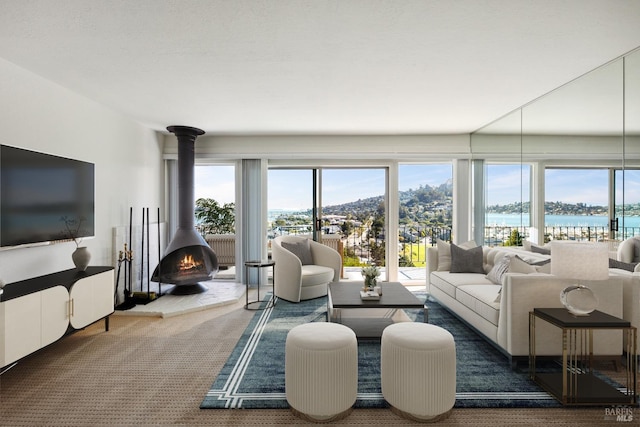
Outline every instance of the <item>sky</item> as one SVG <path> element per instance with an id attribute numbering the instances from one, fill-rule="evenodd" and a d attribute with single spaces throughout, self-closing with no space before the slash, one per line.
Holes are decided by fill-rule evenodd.
<path id="1" fill-rule="evenodd" d="M 545 181 L 554 185 L 547 184 L 545 190 L 545 200 L 550 201 L 559 201 L 567 203 L 585 203 L 589 205 L 607 205 L 608 172 L 604 169 L 547 169 Z M 323 169 L 323 205 L 335 205 L 384 194 L 384 169 Z M 305 210 L 311 207 L 312 170 L 280 170 L 269 170 L 268 201 L 270 210 Z M 521 173 L 520 165 L 488 165 L 488 181 L 487 205 L 506 204 L 529 199 L 528 188 L 528 171 Z M 196 189 L 195 194 L 196 198 L 203 197 L 212 198 L 221 203 L 235 202 L 234 179 L 234 166 L 224 166 L 196 166 L 195 179 Z M 439 186 L 452 177 L 452 168 L 450 164 L 417 165 L 399 165 L 399 190 L 404 191 L 418 188 L 422 185 Z M 640 171 L 625 171 L 625 202 L 631 203 L 640 199 Z"/>
<path id="2" fill-rule="evenodd" d="M 323 169 L 323 205 L 335 205 L 381 195 L 385 192 L 385 176 L 384 169 Z M 269 171 L 268 199 L 269 209 L 296 210 L 305 210 L 312 207 L 312 173 L 310 169 L 298 170 L 279 169 Z M 202 197 L 212 198 L 221 203 L 233 202 L 235 198 L 234 187 L 234 166 L 195 166 L 195 199 Z M 445 165 L 400 165 L 399 188 L 402 191 L 418 188 L 422 185 L 438 186 L 451 178 L 452 170 L 450 163 Z"/>

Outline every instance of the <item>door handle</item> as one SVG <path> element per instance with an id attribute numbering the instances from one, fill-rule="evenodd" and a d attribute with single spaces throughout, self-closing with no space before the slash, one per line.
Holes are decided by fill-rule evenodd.
<path id="1" fill-rule="evenodd" d="M 618 231 L 618 218 L 616 218 L 611 220 L 610 221 L 610 231 Z"/>

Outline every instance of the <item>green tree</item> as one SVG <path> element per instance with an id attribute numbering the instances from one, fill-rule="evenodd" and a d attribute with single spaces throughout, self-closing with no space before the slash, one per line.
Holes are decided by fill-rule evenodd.
<path id="1" fill-rule="evenodd" d="M 399 266 L 402 267 L 413 267 L 415 266 L 413 262 L 410 258 L 403 254 L 399 256 Z"/>
<path id="2" fill-rule="evenodd" d="M 385 266 L 385 241 L 378 243 L 373 241 L 370 246 L 370 256 L 372 260 L 376 265 L 381 266 Z"/>
<path id="3" fill-rule="evenodd" d="M 235 233 L 235 207 L 234 203 L 226 203 L 221 206 L 216 200 L 209 198 L 199 198 L 196 202 L 195 213 L 195 217 L 197 221 L 197 227 L 202 234 L 231 234 Z"/>
<path id="4" fill-rule="evenodd" d="M 341 230 L 344 236 L 349 236 L 352 232 L 354 228 L 352 222 L 350 221 L 344 221 L 341 226 Z"/>
<path id="5" fill-rule="evenodd" d="M 518 230 L 514 229 L 511 232 L 508 240 L 504 242 L 504 246 L 521 246 L 522 244 L 522 239 L 521 235 Z"/>

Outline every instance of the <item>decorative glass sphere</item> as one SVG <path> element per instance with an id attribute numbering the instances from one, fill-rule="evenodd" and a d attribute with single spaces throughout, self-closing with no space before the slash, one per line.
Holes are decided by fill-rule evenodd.
<path id="1" fill-rule="evenodd" d="M 560 296 L 561 302 L 570 313 L 576 316 L 586 316 L 595 310 L 598 304 L 598 300 L 592 290 L 586 286 L 582 285 L 571 285 L 562 290 Z"/>

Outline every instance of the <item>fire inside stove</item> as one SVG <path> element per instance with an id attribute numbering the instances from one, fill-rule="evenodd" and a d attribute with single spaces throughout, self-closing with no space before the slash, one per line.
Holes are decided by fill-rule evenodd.
<path id="1" fill-rule="evenodd" d="M 202 270 L 204 264 L 202 261 L 198 261 L 194 260 L 193 255 L 190 254 L 185 256 L 183 259 L 179 261 L 178 268 L 180 272 L 198 271 Z"/>
<path id="2" fill-rule="evenodd" d="M 217 263 L 214 254 L 206 247 L 196 245 L 181 248 L 165 256 L 156 270 L 158 277 L 163 283 L 167 283 L 179 285 L 188 285 L 211 279 L 217 270 Z"/>

